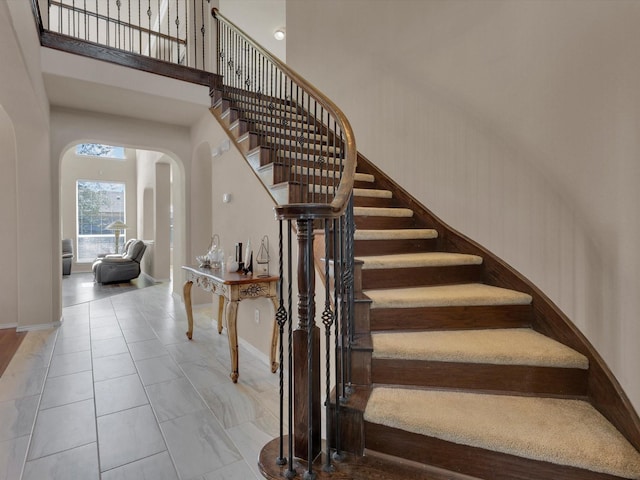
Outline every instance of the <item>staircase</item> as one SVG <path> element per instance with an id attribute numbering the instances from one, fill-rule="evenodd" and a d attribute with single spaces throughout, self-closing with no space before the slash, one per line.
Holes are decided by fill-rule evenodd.
<path id="1" fill-rule="evenodd" d="M 347 450 L 374 456 L 375 452 L 485 479 L 586 479 L 640 478 L 640 455 L 631 442 L 638 442 L 633 411 L 628 412 L 627 439 L 602 415 L 598 404 L 592 405 L 594 372 L 606 368 L 584 338 L 577 334 L 568 347 L 556 338 L 573 329 L 570 324 L 557 325 L 549 335 L 543 332 L 551 318 L 540 324 L 536 302 L 543 298 L 518 278 L 500 282 L 496 276 L 508 273 L 499 260 L 491 256 L 489 268 L 479 247 L 458 248 L 466 240 L 427 216 L 410 208 L 416 201 L 406 201 L 389 187 L 390 181 L 371 173 L 374 167 L 361 156 L 354 191 L 356 282 L 356 341 L 353 347 L 353 382 L 357 389 L 345 407 L 364 428 L 346 428 L 359 434 L 344 438 Z M 213 111 L 277 202 L 284 204 L 300 197 L 299 187 L 294 180 L 296 171 L 280 171 L 269 142 L 261 143 L 260 128 L 275 124 L 265 116 L 265 123 L 247 120 L 234 101 L 215 91 Z M 319 153 L 327 145 L 327 136 L 314 134 Z M 610 388 L 623 395 L 615 383 Z M 512 282 L 523 288 L 507 288 Z"/>
<path id="2" fill-rule="evenodd" d="M 517 278 L 506 278 L 510 272 L 497 258 L 458 235 L 424 211 L 407 208 L 417 203 L 396 187 L 361 156 L 358 168 L 376 178 L 355 191 L 356 257 L 358 264 L 356 286 L 360 306 L 353 365 L 359 366 L 354 378 L 360 400 L 352 403 L 367 407 L 353 410 L 353 418 L 363 422 L 362 435 L 347 439 L 352 450 L 367 454 L 380 453 L 486 479 L 591 479 L 640 478 L 640 455 L 637 450 L 637 437 L 630 428 L 636 420 L 632 411 L 622 427 L 629 440 L 604 417 L 616 415 L 598 402 L 594 380 L 608 371 L 586 340 L 560 314 L 540 318 L 551 305 L 538 291 Z M 607 386 L 625 398 L 616 382 Z M 571 341 L 561 342 L 571 331 L 576 335 Z M 549 324 L 562 319 L 560 326 Z"/>
<path id="3" fill-rule="evenodd" d="M 591 344 L 541 291 L 490 252 L 446 225 L 360 154 L 353 182 L 354 253 L 353 316 L 349 332 L 340 334 L 341 347 L 349 354 L 336 368 L 340 371 L 348 361 L 348 382 L 339 380 L 328 404 L 328 443 L 333 447 L 353 454 L 312 475 L 318 478 L 523 479 L 591 480 L 640 479 L 640 421 L 620 386 Z M 277 204 L 291 207 L 330 202 L 340 183 L 343 166 L 339 161 L 347 143 L 301 99 L 246 89 L 237 84 L 212 88 L 212 111 Z M 260 464 L 266 478 L 303 478 L 299 468 L 292 472 L 283 457 L 281 438 L 279 455 L 273 442 L 264 448 Z M 334 260 L 335 242 L 324 236 L 337 229 L 335 222 L 316 232 L 315 257 L 320 275 L 331 270 L 325 260 Z M 311 381 L 305 393 L 319 400 Z M 307 215 L 317 229 L 320 225 L 317 216 Z M 296 409 L 306 409 L 305 404 L 294 398 Z M 302 233 L 306 241 L 314 238 L 311 232 Z M 332 308 L 339 310 L 337 295 Z"/>

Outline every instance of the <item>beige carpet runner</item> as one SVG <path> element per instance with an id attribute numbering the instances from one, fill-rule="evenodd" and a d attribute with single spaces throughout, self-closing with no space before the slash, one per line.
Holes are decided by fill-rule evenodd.
<path id="1" fill-rule="evenodd" d="M 404 359 L 450 362 L 461 362 L 506 365 L 520 365 L 588 369 L 588 359 L 578 352 L 560 343 L 530 329 L 518 328 L 516 329 L 501 329 L 450 331 L 433 331 L 378 333 L 372 333 L 374 358 Z"/>
<path id="2" fill-rule="evenodd" d="M 482 257 L 473 255 L 443 252 L 422 252 L 420 253 L 399 254 L 372 256 L 366 256 L 356 257 L 357 260 L 363 261 L 363 269 L 379 269 L 402 268 L 436 267 L 466 265 L 476 265 L 482 263 Z"/>
<path id="3" fill-rule="evenodd" d="M 472 446 L 542 461 L 571 466 L 631 479 L 640 479 L 640 455 L 608 421 L 587 402 L 572 400 L 453 392 L 388 388 L 374 388 L 368 403 L 365 414 L 366 421 L 400 429 L 460 444 Z"/>
<path id="4" fill-rule="evenodd" d="M 408 308 L 454 306 L 511 305 L 526 305 L 532 302 L 532 297 L 524 293 L 502 288 L 476 283 L 471 284 L 460 284 L 452 285 L 368 290 L 364 292 L 372 301 L 371 308 Z"/>

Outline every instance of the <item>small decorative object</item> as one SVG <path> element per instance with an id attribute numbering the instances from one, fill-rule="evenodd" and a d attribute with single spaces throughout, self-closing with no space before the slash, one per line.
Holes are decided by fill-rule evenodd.
<path id="1" fill-rule="evenodd" d="M 231 256 L 228 257 L 228 258 L 226 267 L 228 272 L 232 273 L 233 272 L 237 272 L 239 269 L 238 262 Z"/>
<path id="2" fill-rule="evenodd" d="M 245 264 L 243 269 L 243 273 L 246 275 L 252 273 L 253 271 L 253 253 L 250 238 L 247 242 L 246 246 L 245 257 Z"/>
<path id="3" fill-rule="evenodd" d="M 218 234 L 214 234 L 211 239 L 208 251 L 208 255 L 210 263 L 212 268 L 216 269 L 220 269 L 222 263 L 224 259 L 224 252 L 220 245 L 220 239 Z"/>
<path id="4" fill-rule="evenodd" d="M 270 259 L 269 252 L 269 240 L 267 234 L 262 239 L 260 248 L 257 256 L 256 261 L 258 265 L 257 269 L 258 271 L 258 277 L 269 277 L 269 263 Z"/>
<path id="5" fill-rule="evenodd" d="M 208 255 L 200 255 L 196 257 L 196 259 L 200 268 L 210 268 L 210 261 Z"/>
<path id="6" fill-rule="evenodd" d="M 240 242 L 235 244 L 235 262 L 238 266 L 236 271 L 242 271 L 244 267 L 244 263 L 242 259 L 242 243 Z"/>

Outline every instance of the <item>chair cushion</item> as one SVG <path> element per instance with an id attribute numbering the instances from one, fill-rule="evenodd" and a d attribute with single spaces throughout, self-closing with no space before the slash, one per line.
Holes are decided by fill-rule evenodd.
<path id="1" fill-rule="evenodd" d="M 139 262 L 146 247 L 143 241 L 137 240 L 131 245 L 126 254 L 125 257 L 134 261 Z"/>

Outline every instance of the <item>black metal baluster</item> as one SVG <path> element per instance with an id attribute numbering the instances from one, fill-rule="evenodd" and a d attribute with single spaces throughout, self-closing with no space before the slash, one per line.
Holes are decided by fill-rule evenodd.
<path id="1" fill-rule="evenodd" d="M 176 2 L 176 18 L 175 22 L 176 26 L 176 63 L 181 66 L 182 60 L 180 58 L 180 2 Z M 216 41 L 216 46 L 218 43 Z"/>
<path id="2" fill-rule="evenodd" d="M 331 355 L 331 343 L 330 341 L 331 329 L 334 319 L 334 315 L 331 308 L 330 285 L 330 274 L 329 270 L 330 258 L 330 244 L 329 240 L 330 232 L 330 220 L 325 219 L 324 223 L 325 243 L 325 256 L 324 260 L 325 264 L 325 303 L 324 310 L 322 314 L 322 322 L 325 328 L 325 396 L 326 428 L 327 436 L 325 460 L 323 470 L 331 473 L 334 469 L 331 462 L 331 443 L 329 437 L 331 423 L 330 406 Z"/>
<path id="3" fill-rule="evenodd" d="M 332 231 L 333 257 L 334 305 L 335 317 L 334 321 L 335 349 L 334 353 L 335 377 L 335 433 L 335 450 L 333 458 L 337 461 L 342 460 L 341 448 L 340 413 L 341 408 L 340 371 L 343 362 L 340 355 L 340 340 L 339 323 L 341 319 L 339 304 L 339 296 L 342 274 L 339 256 L 339 238 L 337 237 L 339 233 L 339 219 L 333 219 L 333 233 Z"/>
<path id="4" fill-rule="evenodd" d="M 73 19 L 72 23 L 73 29 L 73 35 L 75 38 L 76 34 L 76 17 L 75 0 L 73 0 L 72 3 L 71 18 Z"/>
<path id="5" fill-rule="evenodd" d="M 288 238 L 287 245 L 287 259 L 288 281 L 288 456 L 288 468 L 285 476 L 290 479 L 296 476 L 297 472 L 294 468 L 293 436 L 293 333 L 292 322 L 293 302 L 292 281 L 293 277 L 292 270 L 292 227 L 291 220 L 287 220 L 287 234 Z"/>
<path id="6" fill-rule="evenodd" d="M 202 70 L 205 70 L 205 34 L 206 30 L 205 25 L 204 2 L 204 0 L 201 0 L 201 5 L 202 25 L 201 29 L 202 37 Z M 196 67 L 197 69 L 197 64 Z"/>
<path id="7" fill-rule="evenodd" d="M 279 454 L 276 460 L 276 464 L 281 466 L 287 463 L 284 453 L 284 346 L 283 344 L 284 328 L 287 318 L 287 313 L 284 307 L 283 286 L 284 279 L 283 274 L 283 220 L 279 220 L 279 244 L 278 248 L 279 262 L 279 280 L 278 284 L 279 306 L 276 315 L 276 320 L 279 327 L 279 386 L 280 390 L 279 403 L 280 410 L 279 427 Z"/>
<path id="8" fill-rule="evenodd" d="M 147 53 L 150 57 L 151 55 L 151 5 L 151 0 L 149 0 L 149 8 L 147 8 L 147 17 L 149 20 L 149 39 L 147 45 Z"/>
<path id="9" fill-rule="evenodd" d="M 191 64 L 195 69 L 197 63 L 197 33 L 196 4 L 196 0 L 193 0 L 192 5 L 193 6 L 192 11 L 193 45 L 191 49 L 193 57 Z"/>
<path id="10" fill-rule="evenodd" d="M 119 49 L 121 46 L 121 0 L 116 0 L 117 12 L 117 43 Z"/>
<path id="11" fill-rule="evenodd" d="M 128 31 L 129 33 L 128 37 L 129 41 L 129 46 L 128 51 L 133 52 L 134 52 L 133 45 L 133 28 L 129 27 Z M 131 16 L 131 0 L 128 0 L 128 21 L 129 25 L 133 25 L 133 22 Z"/>
<path id="12" fill-rule="evenodd" d="M 96 42 L 98 42 L 100 37 L 99 36 L 99 15 L 98 0 L 96 0 L 95 4 L 96 14 Z"/>
<path id="13" fill-rule="evenodd" d="M 354 341 L 354 326 L 352 320 L 352 316 L 354 308 L 354 294 L 353 290 L 354 272 L 354 254 L 353 250 L 354 232 L 353 201 L 353 195 L 351 195 L 345 216 L 346 220 L 346 266 L 345 285 L 347 292 L 347 312 L 346 316 L 347 322 L 348 344 L 347 357 L 347 395 L 349 396 L 353 393 L 352 376 L 352 348 Z"/>
<path id="14" fill-rule="evenodd" d="M 341 321 L 340 326 L 340 353 L 341 359 L 340 364 L 341 368 L 340 375 L 340 402 L 346 402 L 346 359 L 345 350 L 346 314 L 344 276 L 345 264 L 345 254 L 344 235 L 345 229 L 344 225 L 346 216 L 342 215 L 339 220 L 338 233 L 339 252 L 340 274 L 340 288 L 339 292 L 340 296 L 340 317 Z"/>

